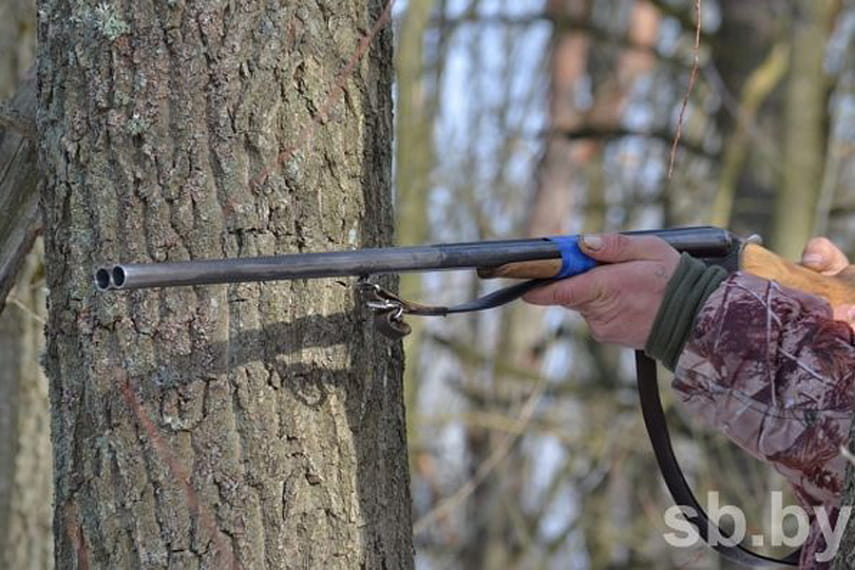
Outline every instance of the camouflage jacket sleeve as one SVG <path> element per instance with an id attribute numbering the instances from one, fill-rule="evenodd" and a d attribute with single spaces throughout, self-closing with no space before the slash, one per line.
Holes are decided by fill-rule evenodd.
<path id="1" fill-rule="evenodd" d="M 751 454 L 770 463 L 790 481 L 803 505 L 837 504 L 843 485 L 845 461 L 839 448 L 847 442 L 853 409 L 853 370 L 855 366 L 855 349 L 852 329 L 845 323 L 832 321 L 830 306 L 817 298 L 750 275 L 738 273 L 727 278 L 701 308 L 693 331 L 677 364 L 674 387 L 693 416 L 725 434 Z"/>

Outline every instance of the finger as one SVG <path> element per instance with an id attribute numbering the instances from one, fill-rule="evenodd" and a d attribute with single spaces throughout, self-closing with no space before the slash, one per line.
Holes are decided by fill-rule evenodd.
<path id="1" fill-rule="evenodd" d="M 537 305 L 558 305 L 570 308 L 578 308 L 605 296 L 610 289 L 612 281 L 611 274 L 615 267 L 597 267 L 581 275 L 566 279 L 532 290 L 523 296 L 524 301 Z"/>
<path id="2" fill-rule="evenodd" d="M 846 255 L 829 240 L 824 237 L 815 237 L 810 240 L 805 247 L 802 256 L 802 264 L 818 272 L 831 274 L 835 274 L 847 268 L 849 264 Z"/>
<path id="3" fill-rule="evenodd" d="M 564 293 L 559 290 L 564 287 L 564 283 L 569 280 L 562 280 L 546 285 L 538 287 L 524 294 L 521 298 L 526 302 L 536 305 L 545 306 L 560 305 L 564 304 L 557 301 L 558 297 L 563 297 Z"/>
<path id="4" fill-rule="evenodd" d="M 581 250 L 595 260 L 612 263 L 636 260 L 661 260 L 680 256 L 666 241 L 654 236 L 629 236 L 621 234 L 586 234 L 581 236 L 579 242 Z"/>

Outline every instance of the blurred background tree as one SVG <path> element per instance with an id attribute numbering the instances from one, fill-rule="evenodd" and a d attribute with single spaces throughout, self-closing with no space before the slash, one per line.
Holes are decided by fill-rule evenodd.
<path id="1" fill-rule="evenodd" d="M 23 212 L 34 212 L 36 197 L 34 164 L 12 164 L 13 159 L 28 155 L 35 160 L 35 147 L 16 133 L 0 131 L 0 236 L 0 267 L 21 266 L 6 282 L 0 277 L 0 420 L 0 568 L 43 569 L 53 566 L 53 544 L 51 534 L 51 455 L 47 381 L 38 362 L 44 347 L 43 329 L 46 312 L 42 245 L 40 239 L 33 243 L 32 215 L 21 216 Z M 0 102 L 9 99 L 18 91 L 20 100 L 29 99 L 29 109 L 35 108 L 35 91 L 32 83 L 24 85 L 35 55 L 35 4 L 33 0 L 5 0 L 0 6 Z M 31 186 L 24 201 L 13 205 L 5 198 L 12 193 L 9 185 L 26 179 Z M 5 241 L 12 233 L 18 233 L 14 255 Z M 24 169 L 32 172 L 22 177 Z"/>
<path id="2" fill-rule="evenodd" d="M 851 1 L 629 0 L 411 0 L 398 6 L 398 126 L 397 179 L 401 244 L 711 223 L 745 234 L 761 233 L 772 248 L 794 259 L 809 236 L 826 233 L 851 254 L 855 245 L 855 61 L 855 7 Z M 639 417 L 630 352 L 592 343 L 580 318 L 560 309 L 536 309 L 518 304 L 489 314 L 424 322 L 407 375 L 418 568 L 729 568 L 707 549 L 675 550 L 664 543 L 662 512 L 669 505 Z M 750 531 L 769 533 L 769 491 L 786 489 L 785 482 L 719 437 L 707 434 L 683 419 L 672 400 L 667 406 L 678 451 L 698 492 L 715 490 L 747 512 Z M 455 302 L 496 287 L 462 274 L 410 278 L 410 290 L 437 302 Z M 670 155 L 684 98 L 686 107 L 672 176 L 668 176 Z M 696 59 L 699 77 L 687 96 L 689 78 Z M 702 24 L 699 45 L 695 47 L 699 6 Z"/>

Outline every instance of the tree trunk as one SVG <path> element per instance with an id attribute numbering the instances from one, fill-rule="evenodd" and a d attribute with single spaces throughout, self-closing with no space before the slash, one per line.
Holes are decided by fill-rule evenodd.
<path id="1" fill-rule="evenodd" d="M 0 568 L 43 570 L 52 566 L 51 513 L 51 462 L 47 381 L 38 362 L 44 346 L 43 326 L 46 311 L 44 294 L 42 254 L 39 247 L 28 254 L 35 238 L 36 197 L 35 145 L 13 132 L 0 132 L 0 280 Z M 12 106 L 21 111 L 34 111 L 34 82 L 32 76 L 25 78 L 25 71 L 32 65 L 35 42 L 35 5 L 29 0 L 12 0 L 5 3 L 0 25 L 0 102 L 18 90 Z M 10 289 L 7 307 L 3 307 Z"/>
<path id="2" fill-rule="evenodd" d="M 720 91 L 738 99 L 739 108 L 722 104 L 715 118 L 719 131 L 724 137 L 723 152 L 718 192 L 709 221 L 724 224 L 736 233 L 770 235 L 774 223 L 773 216 L 775 195 L 781 183 L 781 172 L 777 165 L 783 162 L 777 142 L 784 139 L 781 116 L 784 105 L 782 90 L 776 88 L 781 74 L 785 74 L 789 67 L 790 35 L 780 33 L 780 18 L 770 18 L 770 8 L 762 3 L 739 0 L 721 0 L 722 25 L 710 40 L 712 64 L 722 80 Z M 777 42 L 782 45 L 783 55 L 769 48 Z"/>
<path id="3" fill-rule="evenodd" d="M 2 15 L 0 19 L 0 62 L 0 100 L 6 99 L 11 96 L 17 86 L 24 78 L 34 58 L 35 42 L 35 2 L 31 0 L 4 0 Z"/>
<path id="4" fill-rule="evenodd" d="M 39 7 L 40 128 L 49 305 L 46 365 L 53 409 L 56 562 L 62 567 L 412 568 L 410 508 L 401 385 L 401 345 L 377 338 L 349 288 L 333 280 L 217 286 L 107 294 L 93 292 L 91 273 L 96 263 L 248 256 L 390 243 L 391 36 L 384 27 L 350 74 L 362 36 L 382 17 L 380 0 L 213 3 L 193 0 L 87 4 L 62 0 L 42 0 Z"/>
<path id="5" fill-rule="evenodd" d="M 782 186 L 776 200 L 772 245 L 781 256 L 797 259 L 807 239 L 812 235 L 824 164 L 829 83 L 823 64 L 835 6 L 833 0 L 800 0 L 794 3 L 793 30 L 793 45 L 788 83 L 784 133 L 784 157 Z"/>
<path id="6" fill-rule="evenodd" d="M 26 258 L 10 296 L 10 302 L 0 317 L 0 432 L 0 568 L 29 569 L 49 569 L 52 564 L 51 518 L 51 462 L 47 382 L 39 364 L 39 357 L 44 347 L 43 329 L 45 310 L 42 255 L 38 248 Z"/>

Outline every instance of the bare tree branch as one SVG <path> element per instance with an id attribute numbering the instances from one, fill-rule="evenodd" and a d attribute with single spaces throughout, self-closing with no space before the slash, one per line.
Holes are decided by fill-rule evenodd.
<path id="1" fill-rule="evenodd" d="M 672 141 L 673 134 L 667 130 L 636 131 L 622 126 L 607 126 L 587 125 L 573 130 L 548 130 L 544 134 L 550 136 L 560 136 L 570 140 L 582 140 L 587 139 L 608 140 L 626 137 L 641 137 L 660 140 L 670 145 Z M 680 140 L 679 147 L 694 154 L 711 158 L 716 158 L 719 154 L 704 147 L 701 142 L 686 140 Z"/>
<path id="2" fill-rule="evenodd" d="M 700 64 L 700 55 L 699 57 L 702 28 L 702 5 L 701 0 L 695 0 L 696 28 L 695 42 L 693 52 L 693 63 L 689 77 L 687 89 L 681 104 L 674 139 L 671 148 L 667 177 L 670 180 L 672 176 L 682 132 L 685 115 L 693 88 L 696 81 Z"/>

